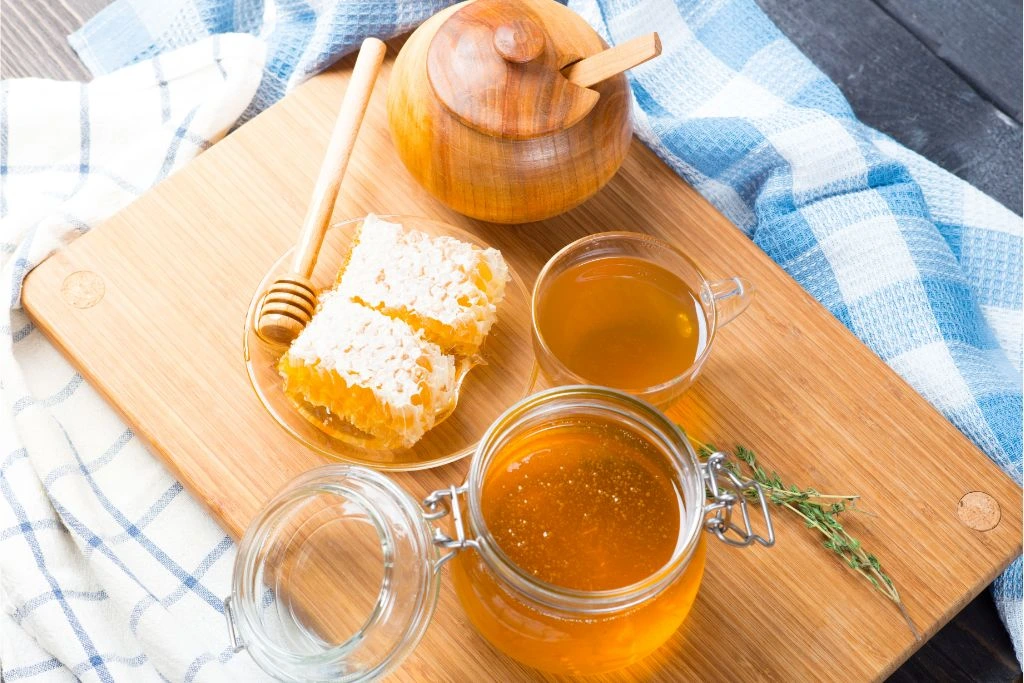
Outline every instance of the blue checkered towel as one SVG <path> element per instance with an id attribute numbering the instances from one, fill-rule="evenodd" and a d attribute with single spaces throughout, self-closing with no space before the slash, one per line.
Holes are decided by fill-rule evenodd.
<path id="1" fill-rule="evenodd" d="M 1017 481 L 1021 482 L 1022 220 L 962 181 L 858 122 L 839 91 L 771 23 L 750 0 L 570 0 L 570 4 L 612 43 L 655 29 L 661 33 L 666 53 L 631 73 L 639 135 L 675 170 L 702 193 Z M 163 616 L 180 591 L 152 590 L 149 574 L 137 581 L 138 563 L 162 556 L 194 572 L 161 569 L 193 595 L 198 584 L 220 595 L 228 592 L 223 575 L 196 582 L 195 554 L 212 553 L 221 541 L 198 534 L 190 557 L 178 546 L 199 513 L 182 505 L 172 516 L 153 492 L 150 511 L 133 498 L 130 515 L 111 502 L 118 478 L 140 460 L 125 462 L 117 440 L 107 450 L 91 443 L 92 455 L 80 456 L 88 429 L 66 429 L 67 453 L 46 455 L 28 443 L 44 425 L 22 425 L 23 415 L 48 415 L 50 429 L 112 415 L 72 379 L 69 386 L 18 387 L 37 397 L 13 419 L 30 437 L 12 437 L 4 477 L 22 465 L 22 485 L 1 491 L 11 512 L 0 505 L 0 565 L 6 620 L 15 622 L 25 640 L 40 643 L 7 678 L 26 677 L 46 669 L 102 678 L 111 665 L 175 678 L 216 675 L 210 667 L 233 665 L 216 635 L 197 645 Z M 219 33 L 252 33 L 266 68 L 241 121 L 254 114 L 372 34 L 385 38 L 407 30 L 446 4 L 446 0 L 336 1 L 308 0 L 117 0 L 69 40 L 96 76 L 157 55 L 173 61 L 177 48 Z M 1021 620 L 1021 565 L 1019 560 L 996 583 L 994 595 L 1020 654 Z M 14 351 L 14 362 L 0 353 L 1 370 L 20 360 L 26 376 L 35 357 L 19 350 L 28 344 L 47 349 L 37 333 L 8 324 L 0 336 Z M 17 283 L 37 256 L 15 262 L 25 240 L 4 245 L 4 274 L 17 309 Z M 28 558 L 16 580 L 41 583 L 39 596 L 22 589 L 13 602 L 6 564 L 11 557 Z M 75 214 L 64 205 L 47 213 L 50 231 L 73 234 Z M 50 552 L 63 552 L 82 568 L 56 575 L 50 570 Z M 138 628 L 155 614 L 171 635 L 161 644 Z M 80 198 L 95 214 L 116 209 L 99 193 Z M 155 61 L 145 63 L 159 91 L 174 90 Z M 114 594 L 134 581 L 147 587 L 135 602 Z M 192 599 L 196 624 L 215 612 L 217 606 Z M 82 403 L 80 410 L 54 415 L 69 397 Z M 62 641 L 46 635 L 59 632 L 62 619 L 75 635 Z M 81 174 L 97 173 L 102 164 L 94 156 Z M 125 645 L 115 633 L 118 628 L 136 637 Z M 5 131 L 4 144 L 14 149 L 16 132 Z M 9 184 L 16 173 L 13 166 L 0 180 Z M 142 543 L 140 534 L 167 544 Z M 68 491 L 52 484 L 62 476 Z M 0 221 L 0 239 L 10 239 Z"/>

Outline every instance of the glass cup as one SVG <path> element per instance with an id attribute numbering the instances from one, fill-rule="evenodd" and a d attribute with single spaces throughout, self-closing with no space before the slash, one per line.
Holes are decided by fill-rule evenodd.
<path id="1" fill-rule="evenodd" d="M 695 358 L 688 368 L 672 377 L 651 386 L 631 387 L 621 386 L 613 387 L 647 401 L 663 410 L 671 405 L 694 383 L 709 356 L 718 328 L 725 325 L 746 309 L 753 297 L 754 289 L 750 282 L 740 276 L 712 281 L 707 280 L 695 264 L 677 248 L 663 240 L 646 234 L 620 231 L 592 234 L 565 246 L 549 260 L 538 275 L 532 295 L 533 340 L 538 363 L 549 381 L 555 385 L 599 383 L 572 370 L 555 354 L 546 338 L 541 320 L 540 309 L 549 290 L 556 278 L 570 268 L 595 260 L 612 257 L 631 257 L 654 263 L 679 278 L 693 295 L 697 305 L 699 336 Z"/>

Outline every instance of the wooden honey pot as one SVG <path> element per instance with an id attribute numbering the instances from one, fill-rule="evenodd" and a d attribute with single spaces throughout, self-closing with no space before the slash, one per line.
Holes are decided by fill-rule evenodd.
<path id="1" fill-rule="evenodd" d="M 611 49 L 580 16 L 552 0 L 476 0 L 455 5 L 426 20 L 410 37 L 396 59 L 388 90 L 387 107 L 391 135 L 400 158 L 416 180 L 441 202 L 470 217 L 497 223 L 521 223 L 543 220 L 573 208 L 597 192 L 616 173 L 629 148 L 632 132 L 630 93 L 624 71 L 661 53 L 657 34 L 640 37 Z"/>

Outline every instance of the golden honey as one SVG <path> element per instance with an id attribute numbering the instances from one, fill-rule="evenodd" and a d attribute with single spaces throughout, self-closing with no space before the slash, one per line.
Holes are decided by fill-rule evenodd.
<path id="1" fill-rule="evenodd" d="M 680 277 L 651 260 L 629 256 L 607 256 L 570 265 L 552 279 L 536 302 L 538 332 L 554 356 L 569 370 L 588 382 L 626 390 L 638 390 L 663 384 L 685 372 L 692 366 L 706 343 L 703 313 L 694 293 Z"/>
<path id="2" fill-rule="evenodd" d="M 501 554 L 528 578 L 581 597 L 640 586 L 672 561 L 682 540 L 679 528 L 685 518 L 684 500 L 674 472 L 663 451 L 635 431 L 603 416 L 568 416 L 512 437 L 496 454 L 487 469 L 480 497 L 482 516 Z M 549 671 L 578 674 L 595 673 L 624 667 L 648 655 L 675 632 L 685 617 L 697 593 L 704 566 L 704 542 L 700 540 L 682 574 L 667 587 L 629 607 L 598 612 L 544 604 L 497 577 L 479 553 L 461 553 L 453 562 L 453 582 L 470 620 L 495 646 L 528 665 Z"/>
<path id="3" fill-rule="evenodd" d="M 500 452 L 485 481 L 481 498 L 484 518 L 499 547 L 516 565 L 543 581 L 570 589 L 593 591 L 622 588 L 650 576 L 671 559 L 679 534 L 681 501 L 659 452 L 649 443 L 630 432 L 601 420 L 571 420 L 518 438 Z"/>

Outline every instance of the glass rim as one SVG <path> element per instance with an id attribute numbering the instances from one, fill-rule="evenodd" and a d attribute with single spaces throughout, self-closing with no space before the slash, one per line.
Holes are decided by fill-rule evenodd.
<path id="1" fill-rule="evenodd" d="M 512 406 L 498 418 L 481 440 L 472 460 L 467 480 L 469 517 L 472 537 L 477 538 L 477 551 L 486 564 L 505 583 L 530 598 L 555 609 L 590 614 L 617 612 L 639 605 L 671 586 L 687 568 L 700 539 L 704 515 L 704 484 L 700 462 L 682 429 L 653 405 L 630 394 L 614 389 L 592 385 L 570 385 L 549 389 L 533 394 Z M 675 550 L 667 562 L 643 580 L 619 588 L 593 591 L 567 588 L 541 580 L 521 568 L 500 548 L 483 518 L 481 499 L 486 470 L 497 450 L 494 446 L 498 438 L 533 409 L 563 398 L 594 401 L 613 414 L 636 419 L 639 425 L 658 439 L 657 447 L 669 458 L 678 477 L 684 504 Z M 678 466 L 688 463 L 690 474 Z"/>
<path id="2" fill-rule="evenodd" d="M 540 346 L 538 358 L 541 352 L 557 365 L 559 371 L 578 385 L 589 385 L 592 381 L 569 368 L 550 347 L 544 337 L 539 324 L 538 306 L 540 289 L 557 263 L 569 253 L 594 242 L 619 239 L 636 243 L 647 243 L 668 251 L 691 267 L 700 280 L 701 288 L 698 297 L 708 294 L 710 314 L 707 340 L 703 348 L 686 370 L 661 383 L 641 388 L 615 388 L 641 398 L 659 393 L 686 381 L 702 366 L 708 356 L 717 332 L 717 305 L 710 289 L 710 282 L 694 261 L 674 245 L 658 237 L 645 233 L 630 231 L 605 231 L 584 236 L 564 246 L 549 258 L 537 275 L 531 294 L 531 323 L 535 342 Z"/>
<path id="3" fill-rule="evenodd" d="M 231 582 L 232 611 L 237 623 L 244 647 L 265 671 L 288 681 L 296 673 L 303 680 L 321 678 L 327 666 L 333 681 L 350 682 L 376 679 L 398 665 L 419 642 L 432 618 L 438 599 L 440 576 L 435 570 L 437 550 L 425 525 L 419 503 L 387 475 L 364 466 L 338 463 L 320 466 L 302 473 L 283 487 L 256 515 L 239 541 Z M 381 605 L 383 598 L 396 599 L 397 595 L 389 579 L 386 549 L 381 591 L 362 625 L 343 642 L 331 644 L 318 652 L 297 652 L 283 646 L 267 635 L 260 624 L 255 587 L 259 565 L 255 556 L 266 543 L 272 542 L 277 533 L 275 522 L 314 496 L 328 494 L 355 504 L 371 519 L 383 546 L 390 534 L 389 523 L 381 516 L 381 507 L 350 485 L 348 481 L 355 481 L 376 491 L 383 492 L 415 531 L 417 546 L 424 550 L 416 561 L 421 565 L 420 588 L 414 597 L 416 602 L 408 623 L 401 630 L 401 636 L 369 669 L 355 669 L 342 674 L 338 669 L 360 649 L 367 631 L 390 618 Z"/>

